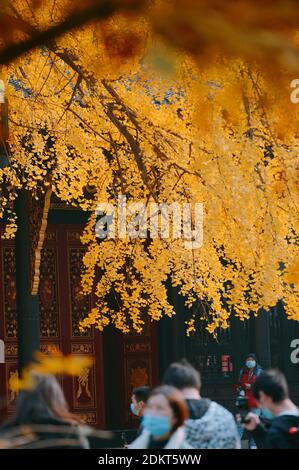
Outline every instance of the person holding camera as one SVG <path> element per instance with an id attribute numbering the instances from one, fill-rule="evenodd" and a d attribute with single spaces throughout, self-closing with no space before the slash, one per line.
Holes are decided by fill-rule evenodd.
<path id="1" fill-rule="evenodd" d="M 299 410 L 289 397 L 288 385 L 284 375 L 279 370 L 271 370 L 263 371 L 256 380 L 253 386 L 253 395 L 257 400 L 260 407 L 269 411 L 274 417 L 267 429 L 256 414 L 250 412 L 246 417 L 243 425 L 252 435 L 259 448 L 270 449 L 299 449 Z"/>
<path id="2" fill-rule="evenodd" d="M 261 367 L 258 363 L 256 355 L 253 353 L 249 353 L 245 358 L 245 362 L 244 366 L 240 369 L 239 379 L 236 387 L 239 395 L 236 402 L 244 401 L 244 403 L 246 399 L 246 410 L 251 412 L 257 415 L 261 415 L 261 410 L 258 406 L 257 402 L 253 395 L 253 386 L 257 378 L 262 371 Z M 238 428 L 241 440 L 244 433 L 244 428 L 239 422 Z M 249 447 L 253 449 L 257 447 L 253 439 L 251 438 L 248 443 Z"/>

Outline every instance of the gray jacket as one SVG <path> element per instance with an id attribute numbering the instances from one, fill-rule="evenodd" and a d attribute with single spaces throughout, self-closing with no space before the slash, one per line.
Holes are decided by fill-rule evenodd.
<path id="1" fill-rule="evenodd" d="M 241 448 L 239 435 L 233 415 L 223 407 L 215 402 L 208 402 L 207 410 L 198 418 L 188 419 L 185 423 L 185 433 L 187 442 L 194 448 L 199 449 L 236 449 Z M 198 400 L 199 403 L 202 400 Z"/>

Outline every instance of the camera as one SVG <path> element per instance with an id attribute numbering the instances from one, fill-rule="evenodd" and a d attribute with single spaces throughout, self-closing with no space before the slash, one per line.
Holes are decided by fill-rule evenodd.
<path id="1" fill-rule="evenodd" d="M 239 413 L 241 417 L 241 423 L 245 423 L 249 420 L 246 420 L 246 417 L 248 413 L 249 409 L 248 403 L 248 399 L 245 394 L 245 390 L 241 390 L 235 401 L 235 405 L 238 409 Z"/>

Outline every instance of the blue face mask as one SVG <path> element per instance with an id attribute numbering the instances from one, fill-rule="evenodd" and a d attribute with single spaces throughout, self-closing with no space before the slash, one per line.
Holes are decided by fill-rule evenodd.
<path id="1" fill-rule="evenodd" d="M 252 360 L 248 360 L 247 362 L 246 360 L 246 366 L 250 369 L 255 367 L 256 365 L 256 361 Z"/>
<path id="2" fill-rule="evenodd" d="M 130 404 L 130 409 L 132 413 L 136 416 L 139 416 L 139 413 L 136 409 L 133 403 Z"/>
<path id="3" fill-rule="evenodd" d="M 169 417 L 157 415 L 153 415 L 149 413 L 146 413 L 143 417 L 142 424 L 145 429 L 154 437 L 160 437 L 170 432 L 171 430 L 171 425 Z"/>
<path id="4" fill-rule="evenodd" d="M 263 408 L 262 409 L 260 417 L 263 418 L 268 419 L 266 420 L 271 420 L 275 417 L 273 413 L 270 410 Z"/>

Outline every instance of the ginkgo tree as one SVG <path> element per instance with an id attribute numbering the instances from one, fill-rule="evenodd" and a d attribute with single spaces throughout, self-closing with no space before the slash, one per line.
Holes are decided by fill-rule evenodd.
<path id="1" fill-rule="evenodd" d="M 147 317 L 153 320 L 176 314 L 167 296 L 167 282 L 178 288 L 190 310 L 186 323 L 187 333 L 194 331 L 196 315 L 193 307 L 200 303 L 200 315 L 206 322 L 210 333 L 228 325 L 231 313 L 244 320 L 283 299 L 288 318 L 298 319 L 299 295 L 298 221 L 299 189 L 298 140 L 297 134 L 298 109 L 290 99 L 290 81 L 296 69 L 296 47 L 295 18 L 291 21 L 292 1 L 287 10 L 278 10 L 271 36 L 258 35 L 254 43 L 250 34 L 269 20 L 267 8 L 259 18 L 252 6 L 244 48 L 233 50 L 228 45 L 245 32 L 233 27 L 234 10 L 216 11 L 215 2 L 187 2 L 185 20 L 190 22 L 197 3 L 204 9 L 214 8 L 208 29 L 193 20 L 193 30 L 183 29 L 177 36 L 178 12 L 182 12 L 182 3 L 173 2 L 177 9 L 169 11 L 169 22 L 155 17 L 152 11 L 165 13 L 163 2 L 154 2 L 153 10 L 124 11 L 132 2 L 116 2 L 103 19 L 74 28 L 65 27 L 76 12 L 67 1 L 31 2 L 16 0 L 9 12 L 17 24 L 11 43 L 3 46 L 7 64 L 0 69 L 9 101 L 10 136 L 7 147 L 10 165 L 0 170 L 1 194 L 0 215 L 7 214 L 8 221 L 5 236 L 13 237 L 18 225 L 13 206 L 19 188 L 24 187 L 34 195 L 50 188 L 62 200 L 91 213 L 81 240 L 86 247 L 82 285 L 84 294 L 95 293 L 96 305 L 81 324 L 82 329 L 94 325 L 101 330 L 110 323 L 125 333 L 133 329 L 140 333 Z M 204 212 L 203 245 L 199 248 L 187 249 L 180 238 L 107 238 L 100 240 L 96 237 L 97 207 L 100 202 L 116 205 L 120 195 L 143 204 L 202 203 Z M 278 78 L 272 84 L 265 51 L 281 51 L 274 63 Z M 226 40 L 221 51 L 215 28 L 229 19 L 231 25 L 221 33 Z M 204 54 L 190 43 L 196 32 L 208 43 Z M 281 38 L 278 25 L 279 14 L 290 32 L 287 42 Z M 241 22 L 250 3 L 243 1 L 239 11 Z M 38 42 L 48 28 L 51 32 L 45 44 Z M 255 62 L 248 59 L 258 50 L 262 51 Z M 55 26 L 61 26 L 55 37 Z M 282 69 L 284 53 L 287 58 Z"/>

